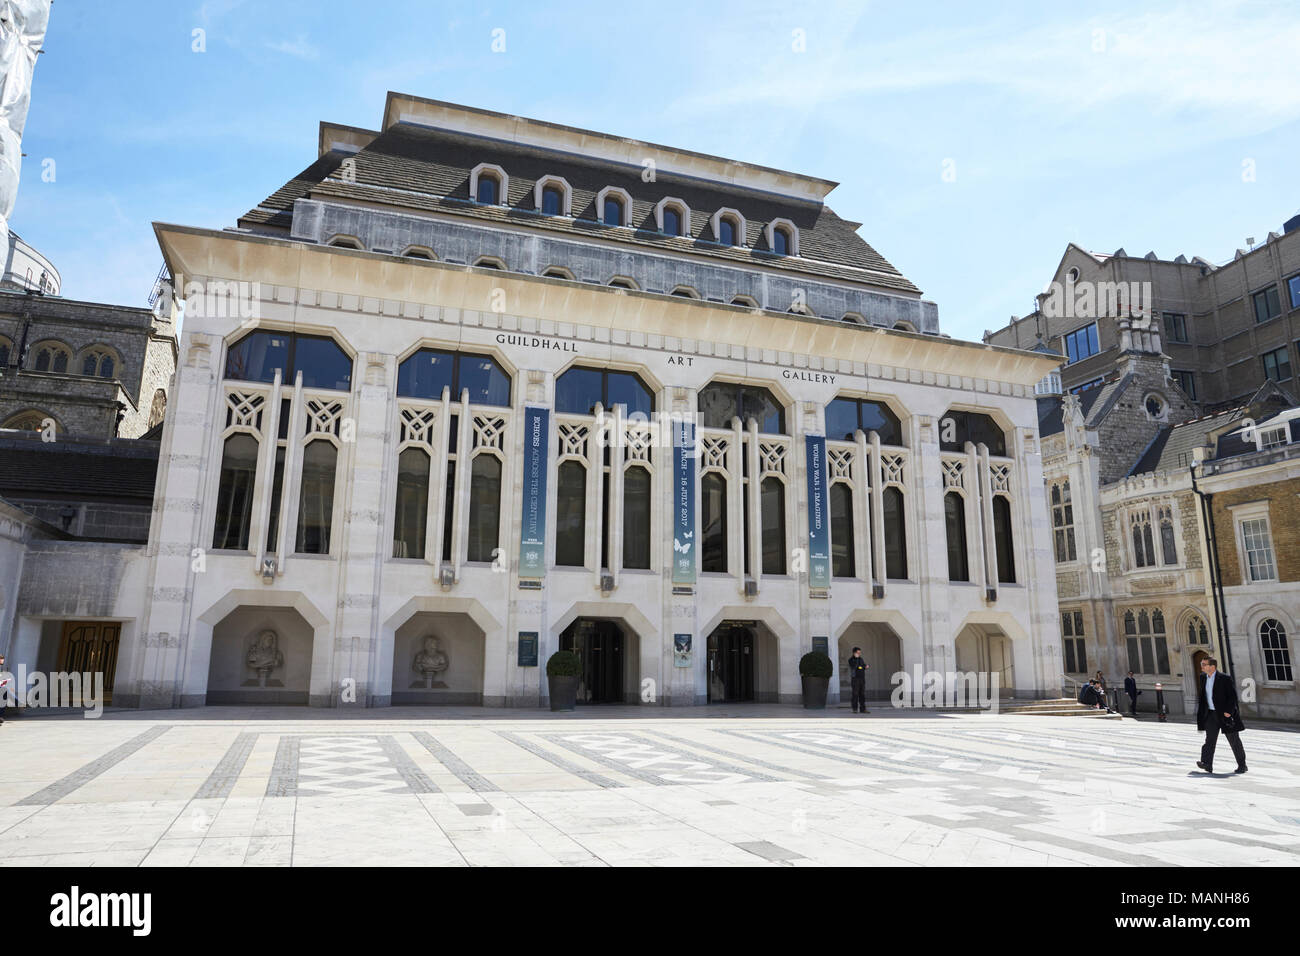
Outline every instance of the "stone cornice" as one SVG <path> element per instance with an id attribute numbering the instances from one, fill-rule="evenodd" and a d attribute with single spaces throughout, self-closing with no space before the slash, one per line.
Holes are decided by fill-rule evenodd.
<path id="1" fill-rule="evenodd" d="M 299 304 L 604 342 L 709 354 L 727 353 L 728 357 L 1017 397 L 1032 397 L 1033 386 L 1060 363 L 1042 354 L 932 336 L 662 295 L 283 240 L 276 238 L 155 223 L 155 230 L 172 275 L 193 279 L 256 282 L 278 303 Z M 503 302 L 508 311 L 493 311 L 496 302 Z"/>

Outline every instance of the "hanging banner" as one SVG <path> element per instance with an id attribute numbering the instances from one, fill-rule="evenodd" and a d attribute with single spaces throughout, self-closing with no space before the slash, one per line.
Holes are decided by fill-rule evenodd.
<path id="1" fill-rule="evenodd" d="M 545 553 L 549 412 L 546 408 L 524 406 L 524 448 L 522 522 L 519 569 L 519 576 L 525 578 L 543 578 L 545 571 Z"/>
<path id="2" fill-rule="evenodd" d="M 671 425 L 673 441 L 673 564 L 672 581 L 674 585 L 693 585 L 696 579 L 697 551 L 695 537 L 695 489 L 696 461 L 694 423 L 674 420 Z"/>
<path id="3" fill-rule="evenodd" d="M 808 491 L 809 525 L 808 558 L 809 584 L 810 588 L 829 589 L 831 581 L 829 517 L 827 496 L 826 443 L 824 436 L 811 436 L 805 436 Z"/>

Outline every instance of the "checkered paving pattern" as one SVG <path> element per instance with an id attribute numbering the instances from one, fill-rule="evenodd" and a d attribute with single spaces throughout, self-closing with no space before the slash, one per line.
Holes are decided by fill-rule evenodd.
<path id="1" fill-rule="evenodd" d="M 13 863 L 92 865 L 510 865 L 1205 865 L 1295 865 L 1300 863 L 1300 731 L 1256 724 L 1243 736 L 1251 771 L 1243 776 L 1197 773 L 1200 737 L 1189 724 L 1011 716 L 886 714 L 855 718 L 774 707 L 727 713 L 697 709 L 672 718 L 634 708 L 590 709 L 573 716 L 475 710 L 374 713 L 344 718 L 292 707 L 280 714 L 228 708 L 85 720 L 48 717 L 10 722 L 3 727 L 7 774 L 0 781 L 0 852 Z"/>

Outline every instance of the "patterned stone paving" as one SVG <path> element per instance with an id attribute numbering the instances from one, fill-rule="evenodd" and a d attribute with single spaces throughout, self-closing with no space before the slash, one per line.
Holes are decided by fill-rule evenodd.
<path id="1" fill-rule="evenodd" d="M 12 865 L 639 865 L 1204 865 L 1300 865 L 1300 731 L 1254 724 L 1244 737 L 1251 773 L 1208 776 L 1195 771 L 1201 738 L 1190 724 L 1007 716 L 883 714 L 862 718 L 776 707 L 671 712 L 632 708 L 594 708 L 570 715 L 465 709 L 338 712 L 225 708 L 108 716 L 98 721 L 46 716 L 8 721 L 0 731 L 6 770 L 0 778 L 0 857 Z"/>

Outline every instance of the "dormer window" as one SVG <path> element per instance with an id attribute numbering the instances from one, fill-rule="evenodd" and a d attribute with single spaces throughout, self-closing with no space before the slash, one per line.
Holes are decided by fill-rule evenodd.
<path id="1" fill-rule="evenodd" d="M 536 181 L 534 188 L 534 202 L 537 210 L 545 216 L 570 216 L 572 191 L 566 179 L 556 176 L 543 176 Z"/>
<path id="2" fill-rule="evenodd" d="M 626 190 L 616 187 L 604 187 L 596 196 L 595 207 L 602 223 L 607 226 L 628 226 L 630 221 L 632 206 L 631 196 Z"/>
<path id="3" fill-rule="evenodd" d="M 712 230 L 715 238 L 718 243 L 725 246 L 745 246 L 745 219 L 736 209 L 725 208 L 717 211 L 712 218 Z"/>
<path id="4" fill-rule="evenodd" d="M 766 228 L 766 237 L 769 250 L 777 256 L 799 256 L 798 241 L 798 232 L 793 223 L 786 219 L 777 219 L 768 224 Z"/>
<path id="5" fill-rule="evenodd" d="M 656 217 L 658 229 L 661 233 L 672 236 L 690 236 L 690 218 L 689 207 L 679 199 L 665 198 L 656 205 Z"/>
<path id="6" fill-rule="evenodd" d="M 504 271 L 506 268 L 504 261 L 497 257 L 491 256 L 481 256 L 472 264 L 476 268 L 491 269 Z"/>
<path id="7" fill-rule="evenodd" d="M 485 205 L 505 205 L 508 194 L 508 177 L 500 166 L 484 163 L 477 166 L 471 171 L 469 187 L 470 195 L 477 203 Z"/>

